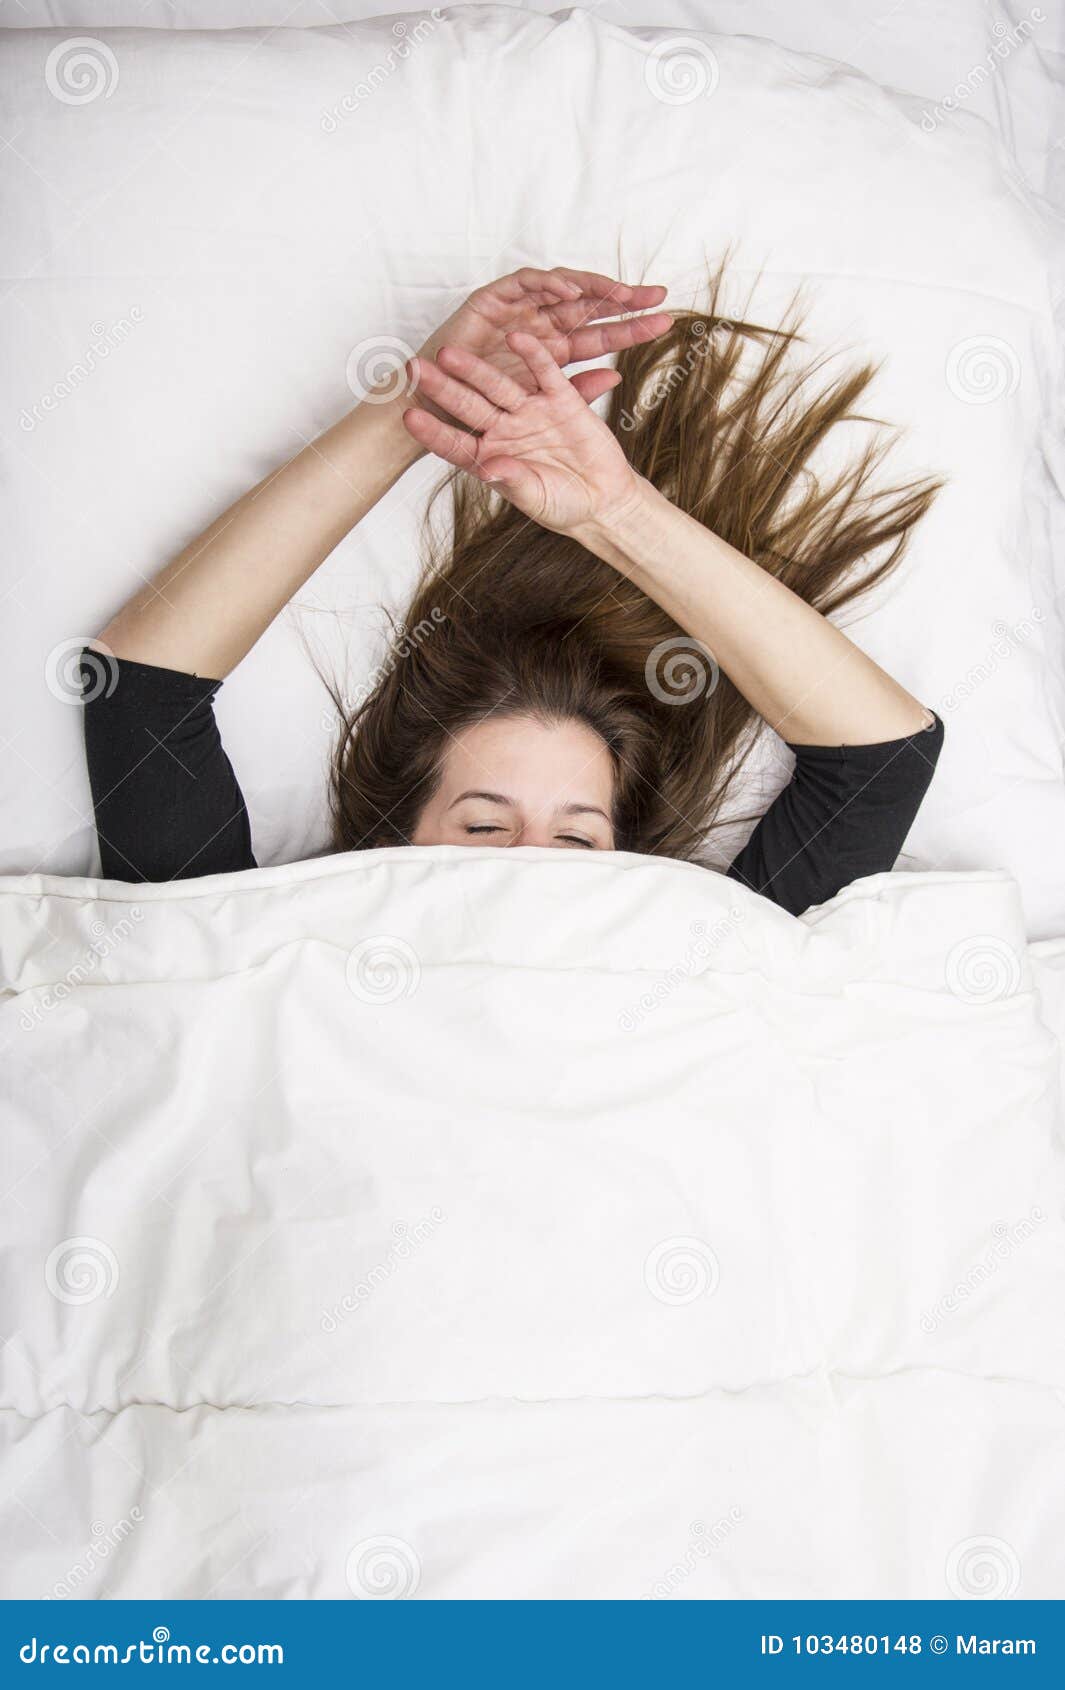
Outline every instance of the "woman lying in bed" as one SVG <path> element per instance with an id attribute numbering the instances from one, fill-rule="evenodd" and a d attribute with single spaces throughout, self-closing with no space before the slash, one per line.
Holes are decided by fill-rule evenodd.
<path id="1" fill-rule="evenodd" d="M 871 493 L 868 482 L 884 451 L 875 437 L 846 471 L 824 486 L 803 466 L 836 423 L 849 419 L 873 372 L 866 366 L 810 393 L 811 369 L 797 374 L 784 363 L 797 326 L 771 330 L 718 315 L 722 272 L 711 278 L 708 310 L 671 317 L 657 310 L 665 291 L 564 268 L 520 271 L 475 292 L 411 362 L 402 393 L 377 392 L 226 513 L 119 612 L 99 637 L 117 661 L 117 684 L 86 703 L 86 745 L 105 877 L 162 880 L 254 867 L 246 806 L 216 731 L 212 702 L 221 682 L 323 560 L 417 458 L 429 451 L 452 465 L 453 532 L 416 592 L 378 685 L 342 717 L 332 780 L 336 850 L 395 845 L 517 845 L 648 852 L 696 860 L 751 738 L 757 712 L 795 752 L 794 775 L 727 872 L 795 914 L 894 862 L 936 767 L 942 723 L 825 618 L 890 570 L 937 490 L 931 481 Z M 563 375 L 563 366 L 616 352 L 617 367 Z M 606 421 L 589 407 L 612 389 Z"/>

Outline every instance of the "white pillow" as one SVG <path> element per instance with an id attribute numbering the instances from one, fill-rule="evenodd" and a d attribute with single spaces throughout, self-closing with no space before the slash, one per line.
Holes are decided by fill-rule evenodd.
<path id="1" fill-rule="evenodd" d="M 920 100 L 758 40 L 618 29 L 580 12 L 551 17 L 483 7 L 319 30 L 204 32 L 111 31 L 76 49 L 63 32 L 12 31 L 0 74 L 11 155 L 7 253 L 14 282 L 1 323 L 17 410 L 8 432 L 9 625 L 0 868 L 88 872 L 94 863 L 91 808 L 63 654 L 216 514 L 352 402 L 347 377 L 383 337 L 414 347 L 475 283 L 527 261 L 615 267 L 666 281 L 687 304 L 706 261 L 736 243 L 735 309 L 764 265 L 755 307 L 764 318 L 782 311 L 799 280 L 810 287 L 812 344 L 886 359 L 872 396 L 876 413 L 908 427 L 895 472 L 945 471 L 951 483 L 918 534 L 905 572 L 852 632 L 947 721 L 940 771 L 907 848 L 926 867 L 1004 866 L 1019 876 L 1033 933 L 1065 932 L 1062 683 L 1039 455 L 1051 379 L 1050 235 L 982 124 L 965 118 L 928 130 Z M 324 848 L 325 698 L 302 642 L 336 653 L 349 636 L 355 677 L 375 662 L 381 600 L 399 608 L 416 569 L 418 520 L 434 468 L 423 463 L 337 552 L 222 690 L 218 715 L 248 799 L 259 861 L 290 860 Z"/>

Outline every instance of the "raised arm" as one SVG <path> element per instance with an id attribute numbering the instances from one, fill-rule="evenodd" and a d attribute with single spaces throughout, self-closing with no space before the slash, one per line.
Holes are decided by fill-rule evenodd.
<path id="1" fill-rule="evenodd" d="M 583 545 L 630 578 L 684 629 L 708 647 L 717 663 L 761 716 L 791 745 L 857 745 L 898 740 L 932 724 L 932 714 L 828 620 L 779 581 L 671 503 L 640 477 L 630 502 L 607 511 L 580 531 Z"/>
<path id="2" fill-rule="evenodd" d="M 117 658 L 218 679 L 224 678 L 243 658 L 281 610 L 341 540 L 375 504 L 420 454 L 403 429 L 394 402 L 361 405 L 282 467 L 244 495 L 139 591 L 101 632 L 99 639 Z"/>
<path id="3" fill-rule="evenodd" d="M 403 426 L 402 414 L 410 395 L 401 391 L 394 399 L 377 392 L 234 504 L 123 607 L 101 632 L 100 640 L 118 658 L 219 679 L 239 663 L 280 611 L 330 553 L 424 450 Z M 662 301 L 664 288 L 632 287 L 595 273 L 560 268 L 550 271 L 523 269 L 477 290 L 425 345 L 409 371 L 414 380 L 443 343 L 463 346 L 509 380 L 536 386 L 524 362 L 507 344 L 508 331 L 523 329 L 550 360 L 566 363 L 653 338 L 669 326 L 668 316 L 644 316 L 611 322 L 619 312 L 641 311 Z"/>
<path id="4" fill-rule="evenodd" d="M 418 406 L 409 407 L 404 420 L 413 438 L 449 461 L 497 484 L 509 499 L 541 525 L 568 534 L 641 587 L 689 633 L 702 643 L 752 706 L 790 743 L 800 745 L 866 745 L 909 737 L 932 722 L 932 714 L 818 612 L 753 562 L 673 505 L 632 470 L 612 433 L 584 402 L 609 389 L 616 377 L 602 368 L 568 379 L 535 340 L 518 332 L 508 342 L 521 355 L 537 388 L 531 393 L 459 348 L 441 350 L 435 365 L 422 371 L 421 392 L 474 432 L 465 433 Z"/>

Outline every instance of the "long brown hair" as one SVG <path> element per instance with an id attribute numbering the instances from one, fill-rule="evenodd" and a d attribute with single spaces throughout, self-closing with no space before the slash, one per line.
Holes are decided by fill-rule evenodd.
<path id="1" fill-rule="evenodd" d="M 615 836 L 617 848 L 697 860 L 752 742 L 756 713 L 704 650 L 639 589 L 573 540 L 540 527 L 476 479 L 455 471 L 440 487 L 452 500 L 448 539 L 430 543 L 426 569 L 370 693 L 350 704 L 331 686 L 342 719 L 331 782 L 335 850 L 408 843 L 455 734 L 491 713 L 582 720 L 601 735 L 615 766 Z M 835 612 L 882 581 L 901 559 L 913 528 L 928 509 L 941 483 L 930 477 L 876 490 L 871 483 L 892 443 L 881 424 L 856 409 L 877 370 L 869 361 L 822 383 L 823 357 L 796 369 L 788 354 L 803 339 L 797 298 L 778 329 L 720 314 L 725 265 L 710 275 L 706 309 L 678 313 L 668 335 L 617 356 L 621 382 L 610 394 L 607 421 L 632 465 L 670 500 L 824 613 Z M 821 481 L 808 465 L 829 434 L 840 423 L 862 424 L 865 438 L 852 462 Z"/>

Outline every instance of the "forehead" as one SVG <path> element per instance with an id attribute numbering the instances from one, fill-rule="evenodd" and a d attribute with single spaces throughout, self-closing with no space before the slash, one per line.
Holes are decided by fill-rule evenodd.
<path id="1" fill-rule="evenodd" d="M 581 798 L 607 806 L 613 789 L 613 765 L 610 753 L 601 738 L 586 724 L 572 720 L 551 724 L 531 717 L 496 715 L 465 729 L 449 742 L 442 769 L 444 789 L 475 787 L 503 792 L 518 799 L 533 793 L 539 799 L 552 798 L 560 804 Z"/>

